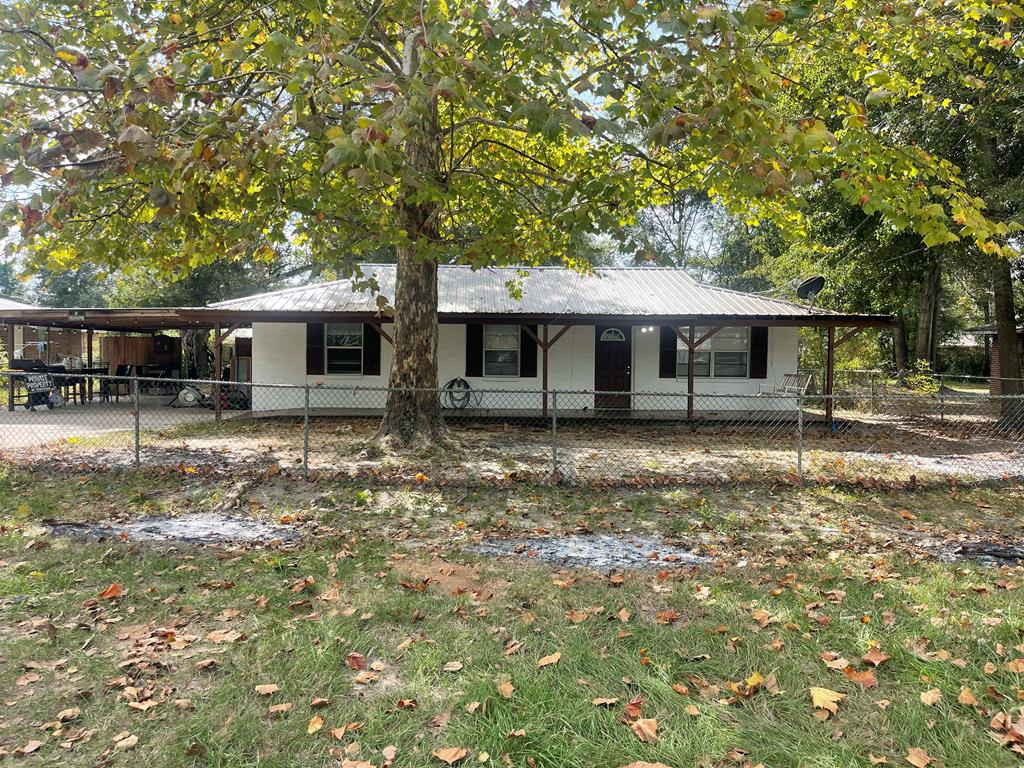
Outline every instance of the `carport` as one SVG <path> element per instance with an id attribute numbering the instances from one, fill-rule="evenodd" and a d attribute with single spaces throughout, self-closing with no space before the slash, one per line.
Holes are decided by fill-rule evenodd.
<path id="1" fill-rule="evenodd" d="M 94 368 L 93 351 L 94 334 L 98 332 L 130 334 L 156 334 L 162 331 L 195 329 L 212 331 L 214 335 L 214 381 L 221 382 L 223 344 L 237 329 L 250 324 L 238 321 L 224 326 L 218 316 L 224 314 L 204 308 L 157 307 L 153 308 L 48 308 L 28 306 L 0 308 L 0 321 L 4 326 L 4 344 L 12 356 L 15 349 L 15 327 L 28 325 L 46 328 L 78 329 L 85 332 L 87 351 L 82 374 L 86 381 L 86 398 L 89 403 L 93 400 L 93 386 L 96 378 L 107 375 L 110 371 L 98 371 Z M 7 376 L 8 411 L 14 411 L 16 376 Z M 220 386 L 214 384 L 214 410 L 219 420 L 221 408 Z"/>

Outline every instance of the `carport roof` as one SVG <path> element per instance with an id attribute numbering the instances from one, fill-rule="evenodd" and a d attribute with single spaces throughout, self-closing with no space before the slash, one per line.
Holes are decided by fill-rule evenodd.
<path id="1" fill-rule="evenodd" d="M 201 317 L 184 317 L 181 308 L 48 308 L 23 305 L 20 307 L 0 306 L 0 322 L 8 324 L 34 326 L 128 332 L 146 332 L 193 327 L 212 327 L 214 321 Z"/>

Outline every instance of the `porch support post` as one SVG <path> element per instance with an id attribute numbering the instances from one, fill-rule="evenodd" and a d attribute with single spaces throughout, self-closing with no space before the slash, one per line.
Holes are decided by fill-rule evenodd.
<path id="1" fill-rule="evenodd" d="M 542 418 L 546 419 L 548 415 L 548 387 L 549 377 L 548 373 L 549 347 L 549 324 L 543 325 L 543 340 L 541 344 L 542 354 L 542 387 L 543 393 L 542 414 Z"/>
<path id="2" fill-rule="evenodd" d="M 825 419 L 830 428 L 832 427 L 834 408 L 833 396 L 834 390 L 835 341 L 835 326 L 829 326 L 827 330 L 826 367 L 825 394 L 826 398 L 825 407 Z"/>
<path id="3" fill-rule="evenodd" d="M 10 322 L 6 324 L 6 331 L 5 344 L 8 362 L 7 367 L 9 370 L 13 370 L 13 363 L 15 352 L 15 325 Z M 8 411 L 14 411 L 14 403 L 15 387 L 13 375 L 9 375 L 7 380 L 8 394 Z"/>
<path id="4" fill-rule="evenodd" d="M 93 328 L 89 327 L 86 332 L 86 367 L 90 370 L 93 366 Z M 91 372 L 86 378 L 87 382 L 87 398 L 90 403 L 93 399 L 93 392 L 94 384 Z"/>
<path id="5" fill-rule="evenodd" d="M 223 339 L 221 331 L 221 325 L 219 322 L 214 325 L 214 379 L 215 383 L 213 388 L 214 394 L 214 408 L 216 421 L 221 421 L 221 388 L 220 388 L 222 360 L 222 345 Z"/>
<path id="6" fill-rule="evenodd" d="M 689 328 L 687 344 L 688 348 L 687 383 L 687 419 L 692 421 L 694 413 L 693 404 L 694 382 L 695 344 L 695 326 L 690 325 Z"/>
<path id="7" fill-rule="evenodd" d="M 548 412 L 548 398 L 547 394 L 548 386 L 548 353 L 550 349 L 569 329 L 570 325 L 564 325 L 559 332 L 549 339 L 549 324 L 544 324 L 541 338 L 527 325 L 521 325 L 522 329 L 534 340 L 542 351 L 542 416 L 546 419 Z"/>

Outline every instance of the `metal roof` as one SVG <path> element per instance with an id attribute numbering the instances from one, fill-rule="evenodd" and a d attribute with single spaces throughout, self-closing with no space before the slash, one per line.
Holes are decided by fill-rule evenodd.
<path id="1" fill-rule="evenodd" d="M 0 296 L 0 310 L 4 310 L 8 309 L 12 310 L 19 309 L 30 309 L 34 308 L 33 306 L 6 298 Z"/>
<path id="2" fill-rule="evenodd" d="M 475 269 L 459 265 L 439 266 L 439 315 L 505 315 L 571 318 L 575 316 L 685 317 L 800 318 L 852 317 L 847 315 L 778 299 L 700 284 L 679 268 L 656 267 L 598 268 L 590 275 L 559 267 L 516 268 L 512 267 Z M 211 308 L 244 312 L 317 313 L 377 313 L 378 299 L 370 290 L 357 290 L 350 278 L 332 282 L 301 286 L 213 304 Z M 381 294 L 390 304 L 394 294 L 396 265 L 369 264 L 361 267 L 364 277 L 374 276 Z M 516 283 L 521 289 L 521 297 L 513 296 L 509 288 Z"/>

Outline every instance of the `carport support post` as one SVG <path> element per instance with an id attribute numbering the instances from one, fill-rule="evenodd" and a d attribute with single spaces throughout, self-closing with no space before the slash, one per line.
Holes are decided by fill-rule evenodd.
<path id="1" fill-rule="evenodd" d="M 13 369 L 13 363 L 15 352 L 15 325 L 7 322 L 5 343 L 7 358 L 7 367 L 9 370 Z M 14 411 L 15 389 L 15 380 L 13 375 L 8 375 L 7 379 L 8 395 L 8 411 Z"/>
<path id="2" fill-rule="evenodd" d="M 219 322 L 214 325 L 214 379 L 215 383 L 213 388 L 214 396 L 214 408 L 216 421 L 221 421 L 221 391 L 220 387 L 222 360 L 222 343 L 221 326 Z"/>
<path id="3" fill-rule="evenodd" d="M 93 330 L 91 327 L 86 330 L 86 367 L 90 369 L 93 367 Z M 87 383 L 87 396 L 90 403 L 93 399 L 93 387 L 94 385 L 92 376 L 90 371 L 90 375 L 86 377 Z"/>
<path id="4" fill-rule="evenodd" d="M 136 467 L 140 467 L 140 408 L 139 385 L 137 376 L 132 376 L 132 393 L 134 420 L 134 463 Z"/>

